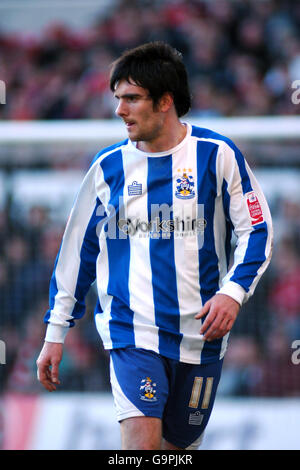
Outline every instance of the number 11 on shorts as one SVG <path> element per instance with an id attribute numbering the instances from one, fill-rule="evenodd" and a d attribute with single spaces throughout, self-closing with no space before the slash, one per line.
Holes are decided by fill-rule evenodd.
<path id="1" fill-rule="evenodd" d="M 189 403 L 189 407 L 192 408 L 198 408 L 200 397 L 204 379 L 203 377 L 195 377 L 191 394 Z M 201 406 L 201 409 L 206 409 L 209 407 L 209 403 L 211 395 L 213 383 L 213 377 L 207 377 L 206 381 L 204 394 Z"/>

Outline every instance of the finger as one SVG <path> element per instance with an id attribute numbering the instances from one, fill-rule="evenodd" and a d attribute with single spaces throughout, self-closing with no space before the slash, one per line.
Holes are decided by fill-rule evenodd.
<path id="1" fill-rule="evenodd" d="M 213 311 L 212 310 L 205 320 L 200 330 L 200 333 L 204 334 L 204 338 L 207 340 L 212 340 L 221 335 L 221 325 L 223 325 L 223 323 L 227 323 L 228 319 L 228 317 L 226 321 L 226 317 L 222 312 L 215 310 L 215 312 Z"/>
<path id="2" fill-rule="evenodd" d="M 52 364 L 51 373 L 51 379 L 53 383 L 60 384 L 59 377 L 59 367 L 57 362 L 56 362 Z"/>
<path id="3" fill-rule="evenodd" d="M 225 318 L 221 324 L 219 328 L 222 335 L 223 336 L 229 332 L 232 324 L 231 319 Z"/>
<path id="4" fill-rule="evenodd" d="M 43 387 L 50 392 L 56 390 L 56 387 L 52 382 L 51 378 L 42 378 L 44 379 L 40 379 L 40 382 Z"/>
<path id="5" fill-rule="evenodd" d="M 210 341 L 215 338 L 216 334 L 218 334 L 219 321 L 214 320 L 209 326 L 206 330 L 203 331 L 204 339 L 208 341 Z"/>
<path id="6" fill-rule="evenodd" d="M 204 334 L 206 337 L 206 333 L 210 326 L 211 325 L 212 325 L 215 320 L 217 313 L 212 310 L 209 313 L 205 319 L 200 329 L 200 334 Z"/>
<path id="7" fill-rule="evenodd" d="M 52 392 L 56 390 L 56 387 L 52 382 L 48 381 L 47 382 L 43 382 L 42 384 L 47 391 Z"/>
<path id="8" fill-rule="evenodd" d="M 45 367 L 38 366 L 37 371 L 37 377 L 38 379 L 41 383 L 47 380 L 47 368 Z"/>
<path id="9" fill-rule="evenodd" d="M 210 308 L 211 302 L 209 301 L 207 301 L 202 308 L 198 314 L 196 314 L 194 318 L 196 319 L 200 319 L 201 318 L 208 313 Z"/>
<path id="10" fill-rule="evenodd" d="M 37 371 L 37 377 L 40 382 L 43 386 L 44 388 L 51 392 L 52 391 L 56 390 L 56 388 L 52 381 L 51 374 L 51 373 L 48 366 L 44 367 L 39 367 Z"/>
<path id="11" fill-rule="evenodd" d="M 208 331 L 207 334 L 207 341 L 212 341 L 216 339 L 219 339 L 223 337 L 230 331 L 232 323 L 230 319 L 226 318 L 223 319 L 225 320 L 219 322 L 219 324 L 215 322 L 212 326 L 212 331 Z"/>
<path id="12" fill-rule="evenodd" d="M 213 341 L 213 340 L 222 338 L 225 334 L 220 328 L 216 328 L 218 329 L 213 329 L 209 332 L 207 337 L 206 339 L 208 342 Z"/>

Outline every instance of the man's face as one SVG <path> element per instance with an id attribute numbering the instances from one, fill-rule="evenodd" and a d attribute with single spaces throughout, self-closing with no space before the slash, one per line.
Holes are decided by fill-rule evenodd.
<path id="1" fill-rule="evenodd" d="M 129 138 L 133 141 L 138 141 L 153 142 L 159 135 L 163 125 L 163 113 L 160 112 L 159 105 L 154 109 L 152 100 L 147 90 L 134 84 L 134 82 L 129 83 L 127 80 L 122 80 L 117 83 L 114 94 L 118 101 L 118 105 L 115 112 L 117 116 L 122 118 L 126 126 Z"/>

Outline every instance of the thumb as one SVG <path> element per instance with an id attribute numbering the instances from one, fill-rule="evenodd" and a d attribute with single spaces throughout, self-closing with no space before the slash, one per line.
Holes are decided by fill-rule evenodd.
<path id="1" fill-rule="evenodd" d="M 194 318 L 196 319 L 200 319 L 201 318 L 209 312 L 211 304 L 211 300 L 208 300 L 204 305 L 198 314 L 196 314 Z"/>

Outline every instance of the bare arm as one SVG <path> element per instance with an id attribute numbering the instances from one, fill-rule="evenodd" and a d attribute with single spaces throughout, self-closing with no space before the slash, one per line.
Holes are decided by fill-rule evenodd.
<path id="1" fill-rule="evenodd" d="M 203 335 L 205 340 L 210 341 L 223 337 L 231 330 L 240 309 L 239 303 L 229 296 L 224 294 L 216 294 L 209 300 L 205 304 L 199 313 L 194 318 L 199 319 L 207 314 L 199 333 Z"/>
<path id="2" fill-rule="evenodd" d="M 61 361 L 63 353 L 63 343 L 53 343 L 45 341 L 44 345 L 36 362 L 37 366 L 37 377 L 40 382 L 47 390 L 51 392 L 56 390 L 56 386 L 60 384 L 59 377 L 59 365 Z"/>

